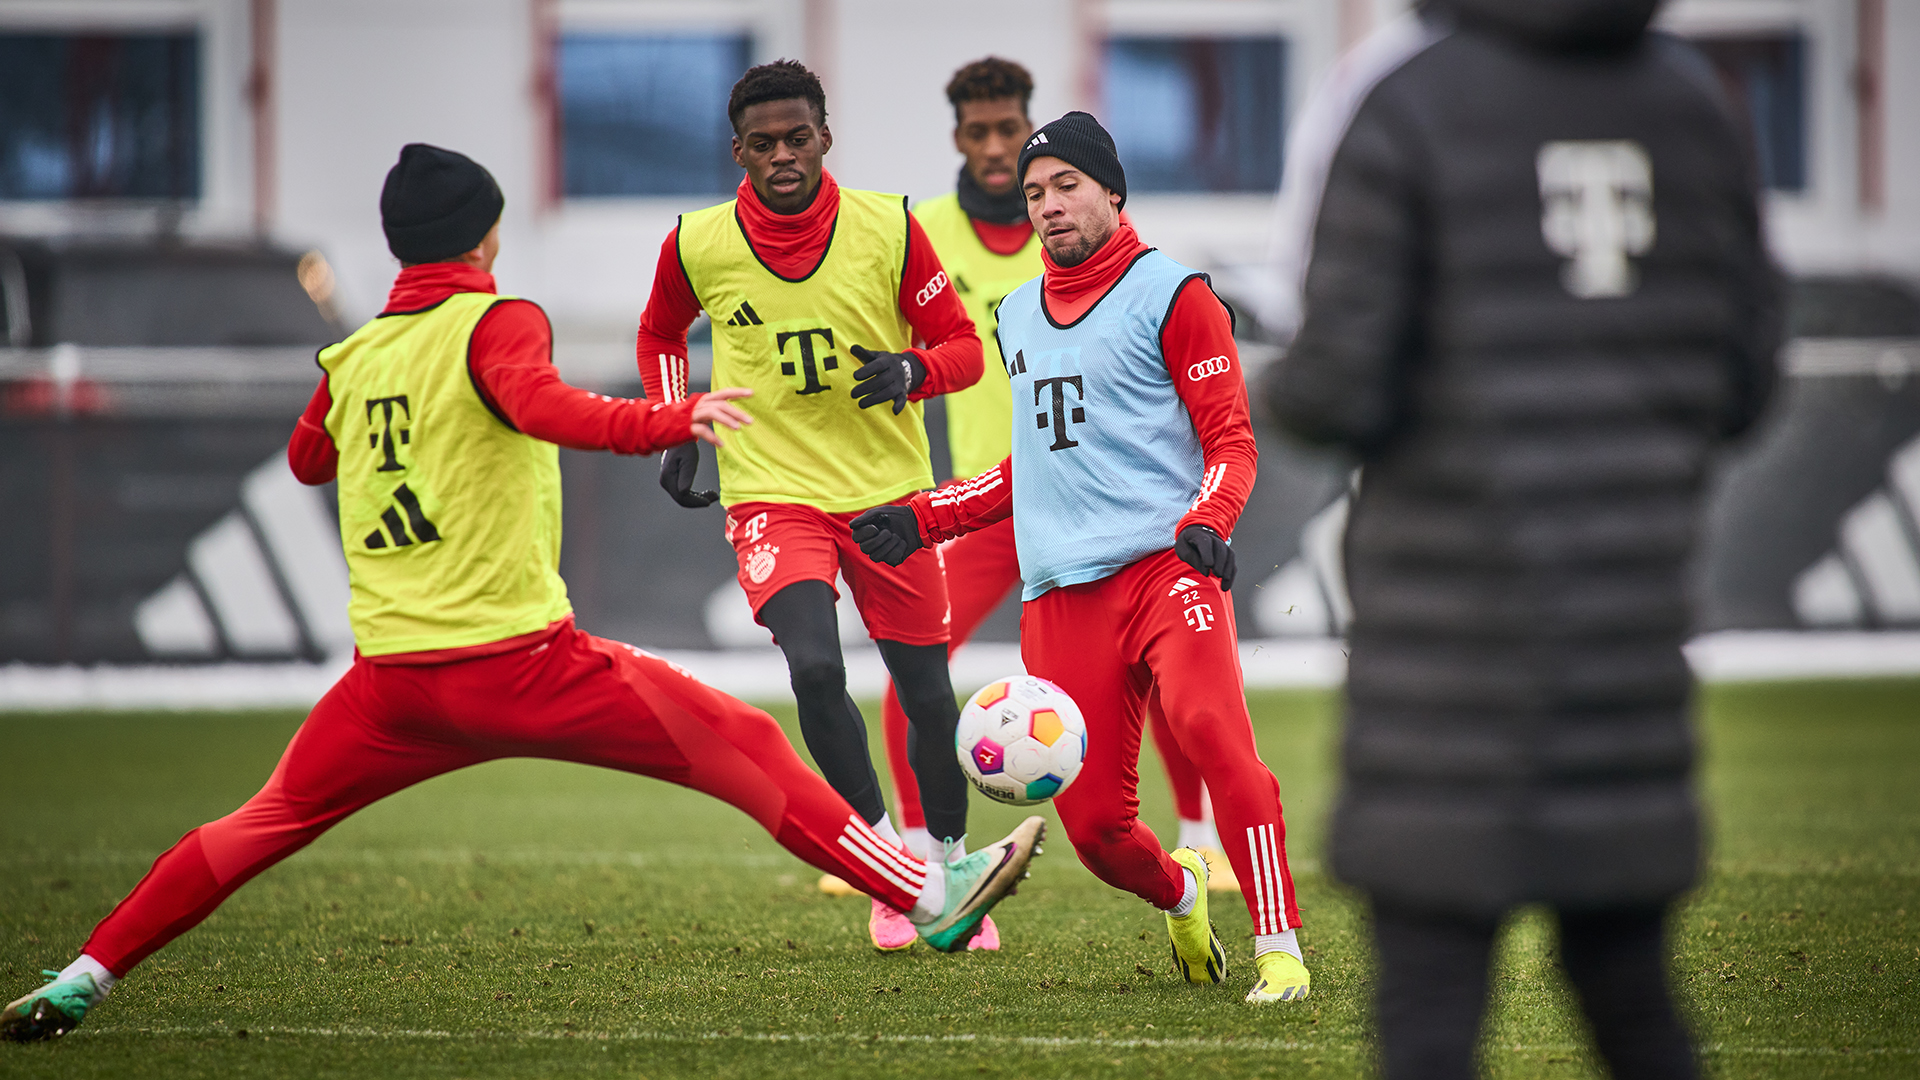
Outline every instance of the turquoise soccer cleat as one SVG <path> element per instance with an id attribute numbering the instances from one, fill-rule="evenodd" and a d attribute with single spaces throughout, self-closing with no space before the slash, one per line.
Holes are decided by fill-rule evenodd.
<path id="1" fill-rule="evenodd" d="M 944 866 L 946 895 L 944 909 L 935 921 L 919 926 L 919 936 L 933 948 L 945 952 L 963 951 L 975 936 L 988 912 L 1004 897 L 1013 893 L 1033 857 L 1039 854 L 1045 830 L 1045 820 L 1036 816 L 1027 818 L 1003 840 Z M 929 864 L 930 873 L 938 864 Z"/>
<path id="2" fill-rule="evenodd" d="M 62 979 L 57 971 L 43 970 L 47 985 L 10 1003 L 0 1015 L 0 1038 L 10 1041 L 27 1042 L 57 1038 L 77 1027 L 100 997 L 93 975 L 82 972 Z"/>

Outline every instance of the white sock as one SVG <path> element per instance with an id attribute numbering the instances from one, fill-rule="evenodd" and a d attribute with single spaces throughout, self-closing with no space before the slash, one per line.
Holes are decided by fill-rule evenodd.
<path id="1" fill-rule="evenodd" d="M 925 925 L 938 919 L 944 908 L 946 896 L 945 868 L 939 862 L 926 862 L 926 875 L 922 889 L 913 906 L 907 913 L 910 920 L 917 925 Z"/>
<path id="2" fill-rule="evenodd" d="M 922 859 L 929 859 L 934 849 L 934 843 L 928 830 L 924 827 L 910 827 L 900 831 L 907 851 Z"/>
<path id="3" fill-rule="evenodd" d="M 1181 818 L 1179 822 L 1178 846 L 1196 850 L 1203 848 L 1220 849 L 1220 843 L 1212 821 Z"/>
<path id="4" fill-rule="evenodd" d="M 1175 906 L 1169 909 L 1164 909 L 1165 913 L 1176 917 L 1185 916 L 1191 912 L 1196 902 L 1198 895 L 1198 883 L 1192 871 L 1182 866 L 1182 871 L 1184 879 L 1184 891 L 1181 899 Z"/>
<path id="5" fill-rule="evenodd" d="M 870 828 L 883 839 L 898 847 L 905 847 L 904 842 L 901 836 L 892 823 L 889 816 L 885 812 L 877 822 L 871 823 Z"/>
<path id="6" fill-rule="evenodd" d="M 1256 935 L 1254 952 L 1256 959 L 1261 955 L 1276 951 L 1288 953 L 1296 959 L 1304 961 L 1296 939 L 1296 931 L 1292 928 L 1281 933 Z"/>
<path id="7" fill-rule="evenodd" d="M 83 954 L 59 973 L 59 978 L 64 978 L 70 975 L 84 973 L 92 975 L 97 990 L 92 1003 L 97 1004 L 106 998 L 117 981 L 116 977 L 101 963 L 89 955 Z"/>

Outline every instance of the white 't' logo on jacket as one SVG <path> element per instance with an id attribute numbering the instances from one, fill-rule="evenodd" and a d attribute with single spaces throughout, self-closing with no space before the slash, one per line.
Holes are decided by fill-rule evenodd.
<path id="1" fill-rule="evenodd" d="M 1638 142 L 1622 141 L 1562 141 L 1543 144 L 1536 158 L 1542 206 L 1542 234 L 1549 248 L 1571 260 L 1561 270 L 1566 291 L 1579 298 L 1623 297 L 1634 292 L 1638 277 L 1627 256 L 1646 253 L 1655 238 L 1650 158 Z"/>

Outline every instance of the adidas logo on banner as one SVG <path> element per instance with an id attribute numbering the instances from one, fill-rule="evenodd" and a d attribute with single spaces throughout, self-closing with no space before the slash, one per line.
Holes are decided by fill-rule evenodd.
<path id="1" fill-rule="evenodd" d="M 1345 581 L 1342 550 L 1350 499 L 1344 493 L 1313 516 L 1301 529 L 1298 554 L 1256 586 L 1260 591 L 1250 595 L 1255 622 L 1263 633 L 1277 637 L 1319 637 L 1344 635 L 1353 615 Z"/>
<path id="2" fill-rule="evenodd" d="M 727 321 L 728 325 L 741 327 L 763 325 L 763 322 L 751 306 L 750 302 L 743 301 L 738 309 Z"/>
<path id="3" fill-rule="evenodd" d="M 405 522 L 393 506 L 387 507 L 380 515 L 386 531 L 376 527 L 365 539 L 367 549 L 379 550 L 389 546 L 388 534 L 392 534 L 392 546 L 409 546 L 415 542 L 426 543 L 442 539 L 436 527 L 425 515 L 416 496 L 403 482 L 395 491 L 393 497 L 406 514 Z M 408 525 L 413 532 L 409 536 Z"/>
<path id="4" fill-rule="evenodd" d="M 1792 587 L 1792 605 L 1802 624 L 1817 627 L 1872 627 L 1920 624 L 1920 441 L 1917 437 L 1896 450 L 1888 461 L 1886 482 L 1840 518 L 1836 546 L 1801 573 Z"/>
<path id="5" fill-rule="evenodd" d="M 134 607 L 133 629 L 148 654 L 161 660 L 266 659 L 315 658 L 345 654 L 354 644 L 348 616 L 349 578 L 335 520 L 322 493 L 301 484 L 290 471 L 284 454 L 276 453 L 241 481 L 240 504 L 188 543 L 183 570 Z"/>

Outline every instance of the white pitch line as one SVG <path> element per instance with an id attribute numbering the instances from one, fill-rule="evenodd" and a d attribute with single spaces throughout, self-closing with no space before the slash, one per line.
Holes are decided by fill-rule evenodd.
<path id="1" fill-rule="evenodd" d="M 917 1035 L 893 1033 L 743 1033 L 713 1032 L 682 1033 L 636 1030 L 621 1032 L 564 1032 L 542 1031 L 503 1032 L 394 1029 L 203 1025 L 199 1026 L 82 1028 L 69 1036 L 235 1036 L 240 1029 L 256 1035 L 408 1041 L 534 1041 L 809 1044 L 842 1045 L 952 1045 L 1021 1046 L 1037 1048 L 1095 1047 L 1116 1049 L 1141 1048 L 1292 1051 L 1359 1053 L 1364 1047 L 1348 1048 L 1261 1038 L 1124 1039 L 1058 1036 L 1012 1036 L 981 1034 Z"/>
<path id="2" fill-rule="evenodd" d="M 505 1041 L 814 1044 L 837 1045 L 959 1045 L 1014 1046 L 1042 1049 L 1086 1047 L 1105 1049 L 1248 1050 L 1348 1054 L 1371 1053 L 1368 1048 L 1261 1038 L 1116 1038 L 1056 1036 L 1015 1036 L 971 1033 L 924 1035 L 889 1033 L 674 1032 L 635 1030 L 620 1032 L 574 1032 L 530 1031 L 512 1032 L 400 1029 L 200 1025 L 156 1027 L 97 1027 L 80 1029 L 68 1038 L 116 1036 L 234 1036 L 242 1030 L 254 1035 L 405 1041 Z M 1843 1057 L 1920 1056 L 1920 1047 L 1884 1047 L 1850 1048 L 1737 1045 L 1716 1043 L 1699 1046 L 1702 1053 L 1717 1056 Z M 1493 1048 L 1514 1053 L 1575 1053 L 1587 1048 L 1571 1044 L 1510 1044 Z"/>

